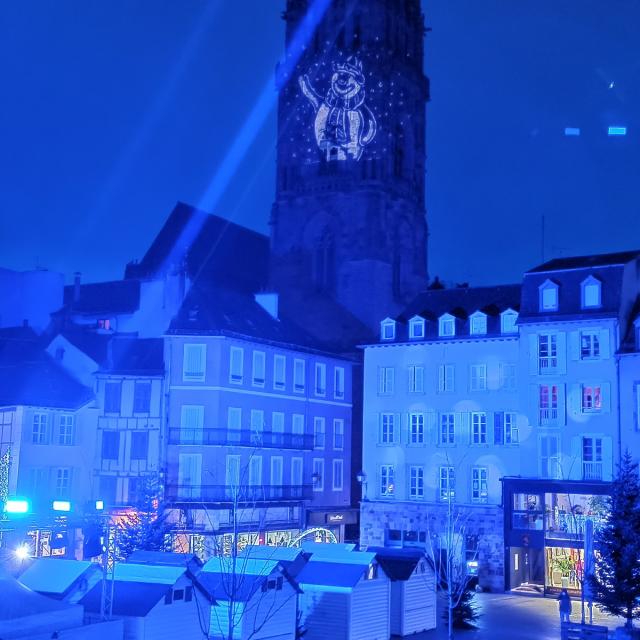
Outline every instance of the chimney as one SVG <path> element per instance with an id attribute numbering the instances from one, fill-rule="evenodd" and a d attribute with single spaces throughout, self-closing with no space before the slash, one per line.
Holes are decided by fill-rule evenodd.
<path id="1" fill-rule="evenodd" d="M 80 298 L 81 276 L 81 272 L 78 271 L 74 273 L 74 286 L 73 301 L 78 302 Z"/>
<path id="2" fill-rule="evenodd" d="M 255 301 L 276 320 L 278 319 L 278 294 L 274 292 L 263 292 L 254 294 Z"/>

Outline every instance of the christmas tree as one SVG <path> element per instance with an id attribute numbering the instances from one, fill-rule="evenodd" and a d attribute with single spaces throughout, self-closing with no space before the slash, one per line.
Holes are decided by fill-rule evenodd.
<path id="1" fill-rule="evenodd" d="M 598 553 L 594 575 L 589 577 L 589 583 L 599 607 L 611 615 L 626 617 L 626 627 L 631 627 L 633 619 L 640 617 L 640 482 L 638 476 L 638 466 L 627 451 L 623 458 L 612 486 L 612 492 L 609 501 L 609 511 L 602 529 L 596 534 L 595 545 Z"/>

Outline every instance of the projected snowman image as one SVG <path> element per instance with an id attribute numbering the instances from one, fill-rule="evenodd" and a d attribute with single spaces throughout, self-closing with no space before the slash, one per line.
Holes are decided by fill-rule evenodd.
<path id="1" fill-rule="evenodd" d="M 364 149 L 376 136 L 376 119 L 365 103 L 365 78 L 362 71 L 362 62 L 350 56 L 345 63 L 334 63 L 334 71 L 327 94 L 323 99 L 312 86 L 307 75 L 299 77 L 299 84 L 303 93 L 313 106 L 315 113 L 315 136 L 318 146 L 326 155 L 326 160 L 360 159 Z"/>

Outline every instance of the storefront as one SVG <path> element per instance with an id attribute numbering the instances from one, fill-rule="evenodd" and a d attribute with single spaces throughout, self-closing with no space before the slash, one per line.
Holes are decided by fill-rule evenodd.
<path id="1" fill-rule="evenodd" d="M 546 594 L 558 593 L 563 587 L 576 595 L 580 592 L 584 566 L 584 533 L 586 520 L 592 520 L 595 532 L 601 526 L 606 513 L 606 500 L 610 487 L 610 483 L 551 480 L 529 480 L 518 478 L 504 478 L 503 483 L 503 495 L 505 510 L 505 562 L 508 569 L 505 573 L 506 590 Z"/>
<path id="2" fill-rule="evenodd" d="M 339 543 L 352 538 L 347 534 L 358 524 L 359 512 L 357 509 L 347 508 L 340 510 L 308 510 L 306 520 L 307 528 L 322 528 L 331 532 Z M 330 540 L 319 540 L 328 542 Z"/>

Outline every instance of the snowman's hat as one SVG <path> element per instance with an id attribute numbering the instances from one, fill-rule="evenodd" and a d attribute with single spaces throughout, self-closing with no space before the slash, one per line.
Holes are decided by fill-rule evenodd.
<path id="1" fill-rule="evenodd" d="M 350 56 L 344 63 L 340 62 L 334 65 L 334 69 L 339 72 L 347 73 L 353 76 L 357 82 L 362 86 L 365 82 L 365 78 L 363 74 L 361 61 L 353 56 Z"/>

